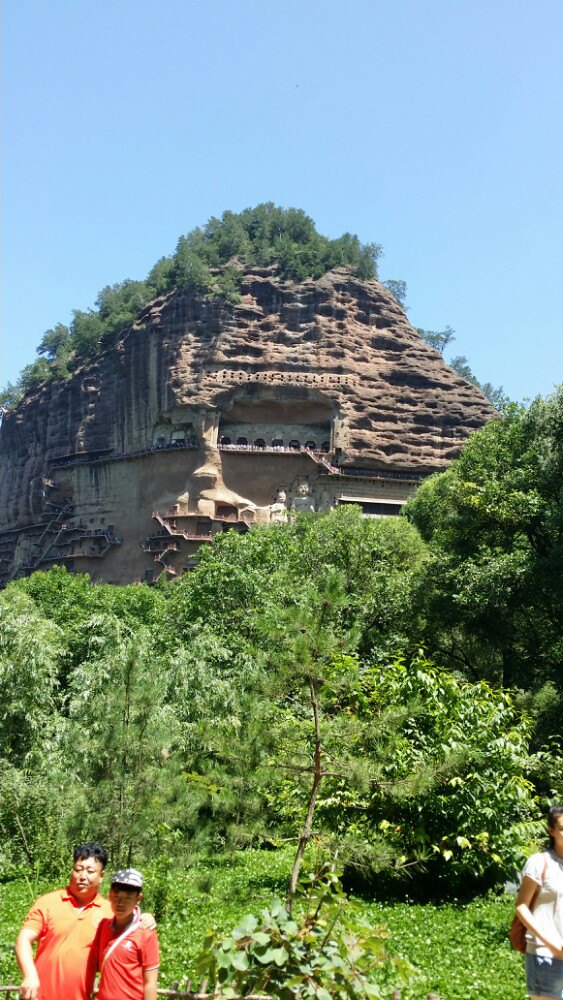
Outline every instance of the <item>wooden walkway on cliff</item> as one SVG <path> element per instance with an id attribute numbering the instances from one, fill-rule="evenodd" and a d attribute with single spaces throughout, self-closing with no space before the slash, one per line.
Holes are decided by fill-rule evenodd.
<path id="1" fill-rule="evenodd" d="M 237 452 L 255 454 L 272 454 L 281 456 L 292 455 L 290 456 L 303 455 L 311 458 L 316 464 L 324 466 L 329 473 L 338 476 L 341 472 L 340 468 L 331 464 L 327 456 L 327 453 L 321 450 L 314 450 L 305 446 L 277 445 L 227 444 L 219 443 L 217 447 L 219 451 L 226 452 Z"/>
<path id="2" fill-rule="evenodd" d="M 220 444 L 216 445 L 219 451 L 252 454 L 274 454 L 280 456 L 293 455 L 304 455 L 312 459 L 317 465 L 322 466 L 328 475 L 351 476 L 362 478 L 381 478 L 412 482 L 422 481 L 428 473 L 334 465 L 329 458 L 330 453 L 301 446 L 297 448 L 279 445 L 268 445 L 260 446 L 252 445 Z M 164 452 L 173 452 L 179 449 L 198 450 L 200 445 L 193 439 L 173 442 L 164 445 L 152 445 L 126 452 L 114 453 L 113 449 L 106 449 L 102 452 L 98 451 L 75 453 L 50 459 L 48 463 L 51 470 L 64 468 L 77 465 L 89 465 L 128 460 Z M 44 485 L 55 486 L 54 481 L 44 479 Z"/>

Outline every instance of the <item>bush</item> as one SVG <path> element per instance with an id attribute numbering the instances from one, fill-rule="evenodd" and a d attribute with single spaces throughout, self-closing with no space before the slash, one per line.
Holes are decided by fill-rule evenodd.
<path id="1" fill-rule="evenodd" d="M 509 692 L 494 689 L 486 682 L 471 684 L 429 662 L 421 654 L 409 664 L 399 660 L 386 665 L 360 665 L 359 684 L 363 700 L 359 713 L 376 716 L 393 705 L 406 714 L 369 795 L 359 800 L 360 810 L 347 809 L 349 830 L 369 840 L 383 834 L 394 843 L 407 867 L 417 860 L 428 870 L 433 890 L 448 896 L 499 883 L 520 869 L 529 845 L 543 833 L 539 804 L 531 780 L 538 763 L 529 752 L 531 721 L 518 711 Z M 325 789 L 326 801 L 319 800 L 319 812 L 334 810 L 332 824 L 342 823 L 341 804 L 331 805 L 331 792 Z"/>
<path id="2" fill-rule="evenodd" d="M 385 926 L 373 927 L 362 917 L 356 904 L 352 903 L 343 892 L 336 874 L 325 872 L 321 877 L 313 876 L 302 886 L 298 900 L 298 914 L 294 915 L 278 898 L 262 911 L 260 921 L 252 915 L 245 916 L 230 934 L 209 934 L 198 962 L 198 971 L 209 979 L 213 987 L 220 988 L 222 997 L 232 997 L 240 994 L 259 993 L 285 1000 L 310 996 L 323 1000 L 334 998 L 378 998 L 388 994 L 394 977 L 395 986 L 399 977 L 406 981 L 410 968 L 404 960 L 389 957 L 385 944 L 387 933 Z"/>

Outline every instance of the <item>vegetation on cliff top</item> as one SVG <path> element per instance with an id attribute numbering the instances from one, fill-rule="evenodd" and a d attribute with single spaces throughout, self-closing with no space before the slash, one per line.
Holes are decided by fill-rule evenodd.
<path id="1" fill-rule="evenodd" d="M 244 263 L 265 266 L 275 264 L 280 278 L 299 281 L 309 277 L 317 278 L 337 266 L 346 265 L 362 280 L 377 278 L 377 262 L 383 250 L 377 243 L 362 244 L 356 235 L 346 233 L 333 241 L 318 233 L 312 219 L 301 209 L 276 207 L 271 201 L 237 213 L 225 211 L 220 219 L 212 217 L 203 228 L 197 227 L 179 238 L 174 255 L 160 259 L 152 268 L 144 281 L 126 280 L 103 288 L 97 297 L 94 310 L 73 309 L 73 318 L 69 326 L 60 323 L 45 332 L 37 349 L 38 359 L 24 368 L 16 384 L 8 384 L 0 396 L 0 403 L 6 406 L 15 405 L 24 394 L 45 380 L 67 378 L 83 363 L 111 345 L 119 334 L 130 327 L 141 310 L 151 299 L 174 288 L 182 288 L 235 302 L 238 298 Z"/>
<path id="2" fill-rule="evenodd" d="M 237 213 L 225 211 L 220 219 L 212 217 L 203 228 L 197 227 L 178 240 L 174 255 L 160 258 L 143 281 L 129 280 L 105 286 L 99 293 L 93 309 L 74 309 L 70 325 L 59 323 L 45 332 L 36 350 L 39 357 L 23 369 L 15 384 L 9 383 L 0 392 L 0 406 L 14 407 L 26 393 L 46 381 L 67 379 L 83 364 L 111 345 L 120 334 L 129 329 L 143 308 L 151 299 L 174 288 L 182 288 L 234 303 L 238 300 L 244 265 L 275 266 L 280 278 L 297 281 L 319 277 L 335 267 L 345 265 L 361 280 L 377 278 L 377 265 L 383 249 L 378 243 L 362 244 L 356 235 L 346 233 L 333 241 L 318 233 L 312 219 L 301 209 L 277 207 L 271 201 Z M 478 382 L 463 356 L 448 362 L 460 375 L 480 388 L 496 407 L 504 402 L 503 390 Z M 388 280 L 383 283 L 405 309 L 406 281 Z M 418 329 L 424 340 L 443 351 L 443 334 Z"/>

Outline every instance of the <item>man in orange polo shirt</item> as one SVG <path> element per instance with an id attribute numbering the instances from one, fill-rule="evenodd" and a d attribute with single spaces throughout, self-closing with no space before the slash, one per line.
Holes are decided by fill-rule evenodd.
<path id="1" fill-rule="evenodd" d="M 43 895 L 35 902 L 27 915 L 15 946 L 16 956 L 23 978 L 20 990 L 21 1000 L 87 1000 L 87 966 L 98 925 L 103 918 L 113 916 L 110 902 L 97 893 L 109 858 L 105 849 L 96 843 L 84 843 L 74 849 L 74 863 L 67 888 Z M 150 928 L 155 926 L 153 917 L 145 913 L 142 923 Z M 38 941 L 37 951 L 34 959 L 33 946 Z"/>

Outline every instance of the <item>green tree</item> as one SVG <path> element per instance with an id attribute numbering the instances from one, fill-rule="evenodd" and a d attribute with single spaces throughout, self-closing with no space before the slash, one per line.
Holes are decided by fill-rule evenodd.
<path id="1" fill-rule="evenodd" d="M 75 353 L 78 364 L 96 355 L 99 349 L 104 333 L 104 326 L 101 318 L 97 312 L 91 309 L 87 311 L 76 309 L 73 313 L 73 317 L 71 325 L 71 341 L 72 349 Z"/>
<path id="2" fill-rule="evenodd" d="M 383 250 L 380 244 L 371 242 L 367 244 L 362 245 L 360 251 L 360 258 L 356 266 L 356 272 L 359 278 L 363 280 L 370 280 L 378 277 L 378 261 L 383 254 Z"/>
<path id="3" fill-rule="evenodd" d="M 0 709 L 0 753 L 4 759 L 9 758 L 19 764 L 24 763 L 27 757 L 52 729 L 57 713 L 58 665 L 62 655 L 62 633 L 57 626 L 40 615 L 33 601 L 24 594 L 14 589 L 0 595 L 0 683 L 2 694 Z"/>
<path id="4" fill-rule="evenodd" d="M 15 384 L 8 382 L 4 388 L 0 392 L 0 407 L 6 410 L 14 408 L 21 399 L 23 395 L 23 391 L 20 384 Z"/>
<path id="5" fill-rule="evenodd" d="M 455 356 L 449 361 L 450 367 L 452 367 L 456 373 L 466 380 L 478 385 L 478 381 L 472 371 L 467 358 L 462 355 L 460 356 Z"/>
<path id="6" fill-rule="evenodd" d="M 501 412 L 507 407 L 510 401 L 504 390 L 504 386 L 495 386 L 489 382 L 479 383 L 479 387 L 485 396 L 492 404 L 495 408 Z"/>
<path id="7" fill-rule="evenodd" d="M 418 332 L 426 342 L 437 350 L 443 355 L 446 348 L 449 344 L 455 340 L 455 331 L 448 325 L 443 331 L 439 332 L 438 331 L 426 330 L 422 328 L 416 328 Z"/>
<path id="8" fill-rule="evenodd" d="M 133 633 L 113 615 L 94 616 L 88 623 L 89 657 L 73 670 L 68 687 L 68 718 L 65 753 L 76 782 L 69 824 L 77 837 L 95 836 L 109 846 L 115 864 L 130 864 L 134 856 L 145 856 L 150 845 L 153 825 L 163 814 L 175 782 L 172 772 L 173 747 L 178 734 L 173 711 L 166 701 L 168 672 L 167 663 L 160 655 L 149 632 L 139 626 Z"/>
<path id="9" fill-rule="evenodd" d="M 232 304 L 240 301 L 240 292 L 242 281 L 242 271 L 233 265 L 227 265 L 222 271 L 216 280 L 214 287 L 217 293 L 227 302 Z"/>
<path id="10" fill-rule="evenodd" d="M 180 237 L 174 257 L 174 282 L 176 286 L 194 292 L 203 292 L 211 285 L 211 273 L 206 263 L 193 251 L 188 240 L 184 237 Z"/>
<path id="11" fill-rule="evenodd" d="M 518 850 L 534 819 L 531 776 L 548 796 L 557 787 L 555 758 L 546 747 L 531 761 L 527 748 L 527 720 L 521 721 L 511 700 L 479 683 L 466 684 L 417 657 L 392 655 L 423 635 L 429 647 L 449 635 L 446 598 L 439 622 L 430 615 L 439 602 L 429 575 L 447 542 L 462 561 L 480 532 L 473 521 L 462 538 L 459 519 L 437 492 L 442 509 L 429 508 L 420 522 L 431 552 L 406 519 L 363 520 L 357 508 L 343 508 L 324 516 L 304 515 L 287 525 L 226 534 L 205 552 L 195 573 L 165 588 L 100 586 L 60 569 L 12 582 L 0 598 L 4 700 L 3 793 L 0 822 L 7 844 L 3 859 L 9 864 L 48 862 L 50 847 L 74 836 L 106 838 L 121 860 L 151 857 L 153 831 L 166 828 L 171 853 L 188 840 L 205 851 L 252 844 L 277 845 L 284 837 L 299 842 L 298 864 L 311 840 L 325 858 L 337 847 L 341 861 L 381 872 L 427 863 L 430 871 L 442 868 L 458 880 L 495 877 L 514 859 L 495 824 L 499 816 L 514 818 L 514 850 Z M 535 430 L 526 448 L 523 435 L 505 438 L 497 472 L 500 482 L 513 486 L 508 458 L 511 447 L 544 478 L 544 494 L 557 489 L 561 418 L 541 408 L 534 414 Z M 511 519 L 522 516 L 517 491 L 508 504 L 499 496 L 498 523 L 480 533 L 496 552 L 503 538 L 510 550 L 516 547 Z M 452 626 L 453 641 L 462 636 L 466 653 L 478 652 L 474 673 L 483 675 L 491 638 L 471 633 L 473 618 Z M 543 521 L 529 523 L 530 543 L 544 558 L 546 530 L 557 531 L 557 514 L 546 506 Z M 440 579 L 451 604 L 456 602 L 460 576 Z M 527 706 L 537 716 L 551 695 L 542 688 Z M 476 462 L 496 454 L 494 436 L 473 453 Z M 487 492 L 480 516 L 490 517 L 495 494 Z M 488 838 L 472 839 L 477 816 Z M 460 659 L 443 653 L 441 661 L 457 668 Z M 537 575 L 529 585 L 540 591 Z"/>
<path id="12" fill-rule="evenodd" d="M 325 824 L 339 830 L 348 826 L 359 837 L 358 856 L 362 853 L 361 843 L 384 834 L 399 860 L 399 873 L 423 860 L 427 878 L 416 876 L 424 892 L 431 886 L 440 894 L 456 894 L 512 877 L 524 862 L 524 851 L 530 841 L 541 835 L 541 815 L 532 780 L 538 765 L 530 752 L 531 721 L 520 712 L 511 695 L 484 682 L 467 683 L 452 671 L 437 667 L 420 653 L 410 661 L 396 660 L 387 663 L 348 661 L 346 667 L 350 688 L 338 705 L 341 712 L 353 712 L 367 727 L 356 748 L 357 755 L 371 761 L 373 778 L 366 793 L 352 797 L 336 784 L 329 784 L 318 808 Z M 395 727 L 388 727 L 387 746 L 369 725 L 386 713 L 395 719 Z"/>
<path id="13" fill-rule="evenodd" d="M 5 873 L 22 862 L 32 866 L 43 858 L 47 847 L 50 853 L 59 841 L 58 831 L 64 778 L 60 758 L 61 719 L 58 677 L 60 663 L 64 656 L 64 635 L 57 626 L 42 616 L 31 599 L 13 587 L 0 596 L 0 828 L 2 843 L 0 850 L 0 869 Z"/>
<path id="14" fill-rule="evenodd" d="M 539 812 L 532 781 L 539 767 L 546 768 L 549 754 L 536 763 L 529 750 L 530 725 L 509 696 L 482 682 L 469 683 L 429 662 L 420 654 L 410 661 L 361 659 L 353 653 L 361 636 L 361 610 L 351 611 L 343 571 L 332 569 L 313 581 L 299 582 L 281 600 L 279 591 L 254 617 L 254 641 L 234 660 L 212 626 L 200 629 L 177 659 L 171 675 L 189 805 L 183 821 L 185 834 L 216 847 L 296 839 L 297 847 L 288 903 L 290 909 L 306 848 L 312 841 L 325 859 L 337 851 L 339 862 L 365 872 L 389 872 L 401 879 L 415 866 L 425 868 L 439 890 L 456 893 L 512 875 L 522 858 L 523 847 L 539 832 Z"/>
<path id="15" fill-rule="evenodd" d="M 98 614 L 109 614 L 133 632 L 139 627 L 145 627 L 153 633 L 161 648 L 165 649 L 166 639 L 159 627 L 165 603 L 163 592 L 158 588 L 151 588 L 134 585 L 119 587 L 102 584 L 92 584 L 88 575 L 68 572 L 64 567 L 56 567 L 47 572 L 36 572 L 9 585 L 5 593 L 22 592 L 33 600 L 38 613 L 59 627 L 64 637 L 64 654 L 60 662 L 59 682 L 65 695 L 68 676 L 72 669 L 88 658 L 91 648 L 88 621 Z"/>
<path id="16" fill-rule="evenodd" d="M 474 374 L 465 356 L 456 356 L 449 361 L 449 365 L 463 378 L 478 387 L 494 406 L 500 410 L 509 403 L 508 399 L 502 386 L 495 387 L 489 382 L 485 383 L 481 383 Z"/>
<path id="17" fill-rule="evenodd" d="M 240 257 L 244 259 L 250 259 L 252 251 L 251 244 L 249 237 L 240 215 L 226 210 L 220 220 L 214 217 L 209 219 L 203 231 L 203 238 L 200 246 L 206 256 L 207 263 L 216 266 L 227 263 L 234 257 Z"/>
<path id="18" fill-rule="evenodd" d="M 165 292 L 171 287 L 173 280 L 173 269 L 174 267 L 172 258 L 168 257 L 161 257 L 153 266 L 149 272 L 146 279 L 146 285 L 150 288 L 152 295 L 160 295 Z"/>
<path id="19" fill-rule="evenodd" d="M 38 354 L 46 356 L 48 360 L 52 361 L 61 356 L 69 354 L 71 347 L 71 340 L 69 328 L 61 323 L 57 323 L 55 327 L 46 331 L 39 345 L 36 350 Z"/>
<path id="20" fill-rule="evenodd" d="M 273 599 L 255 619 L 254 641 L 247 648 L 245 664 L 240 656 L 235 670 L 224 647 L 200 633 L 195 647 L 183 656 L 171 672 L 177 715 L 181 724 L 181 743 L 191 802 L 190 831 L 206 831 L 206 839 L 218 845 L 276 841 L 281 834 L 297 841 L 295 863 L 289 888 L 289 908 L 295 891 L 305 850 L 313 835 L 317 842 L 321 833 L 315 818 L 315 807 L 322 784 L 335 773 L 347 785 L 366 784 L 366 760 L 357 758 L 359 721 L 353 716 L 333 711 L 337 691 L 348 684 L 347 677 L 333 670 L 335 657 L 358 645 L 357 615 L 343 614 L 348 602 L 342 573 L 332 570 L 316 581 L 295 586 L 282 605 Z M 368 723 L 385 740 L 393 727 L 386 712 L 378 721 Z"/>
<path id="21" fill-rule="evenodd" d="M 560 689 L 563 588 L 562 561 L 563 527 L 563 391 L 560 387 L 550 398 L 534 400 L 527 411 L 512 404 L 501 419 L 493 420 L 471 437 L 461 455 L 446 472 L 424 482 L 405 510 L 429 545 L 432 555 L 421 571 L 419 602 L 424 637 L 435 657 L 457 664 L 474 677 L 486 677 L 499 684 L 536 689 L 550 679 Z"/>
<path id="22" fill-rule="evenodd" d="M 120 332 L 129 328 L 150 297 L 151 291 L 146 282 L 128 280 L 123 282 L 108 286 L 101 290 L 96 300 L 98 314 L 104 328 L 103 341 L 108 342 Z"/>
<path id="23" fill-rule="evenodd" d="M 39 358 L 34 362 L 24 367 L 19 377 L 18 383 L 23 395 L 34 389 L 43 382 L 49 381 L 53 374 L 51 364 L 44 358 Z"/>
<path id="24" fill-rule="evenodd" d="M 161 820 L 163 787 L 173 800 L 174 781 L 185 787 L 177 771 L 160 780 L 168 765 L 176 724 L 165 703 L 169 662 L 159 624 L 163 592 L 145 587 L 115 587 L 91 584 L 87 576 L 74 575 L 60 568 L 11 583 L 0 596 L 0 830 L 4 839 L 0 862 L 6 872 L 22 862 L 52 871 L 58 844 L 63 851 L 70 837 L 90 838 L 89 819 L 101 838 L 111 833 L 117 849 L 144 851 L 154 823 Z M 120 822 L 115 825 L 109 811 L 115 807 Z M 172 802 L 170 817 L 176 818 Z M 119 815 L 116 799 L 123 809 Z M 130 691 L 129 702 L 123 688 Z"/>
<path id="25" fill-rule="evenodd" d="M 411 580 L 425 557 L 426 549 L 417 531 L 403 519 L 365 519 L 358 506 L 343 506 L 325 515 L 300 516 L 291 524 L 255 529 L 243 537 L 231 532 L 222 535 L 212 547 L 202 551 L 198 568 L 170 591 L 167 607 L 167 628 L 182 641 L 187 640 L 195 626 L 211 626 L 231 651 L 234 659 L 256 639 L 256 618 L 271 604 L 281 606 L 288 600 L 296 587 L 316 581 L 322 575 L 333 570 L 342 571 L 348 602 L 342 613 L 343 620 L 352 615 L 359 617 L 362 648 L 375 646 L 382 654 L 404 648 L 410 628 L 411 614 L 410 602 Z"/>
<path id="26" fill-rule="evenodd" d="M 406 309 L 407 283 L 402 280 L 398 280 L 390 279 L 383 282 L 384 286 L 388 289 L 399 304 L 404 309 Z"/>
<path id="27" fill-rule="evenodd" d="M 479 388 L 496 409 L 502 410 L 509 402 L 502 386 L 496 388 L 489 382 L 481 383 L 474 374 L 465 356 L 456 356 L 447 362 L 460 376 Z M 428 344 L 436 349 L 443 355 L 446 348 L 456 339 L 455 331 L 449 325 L 442 332 L 417 328 L 417 331 Z"/>

